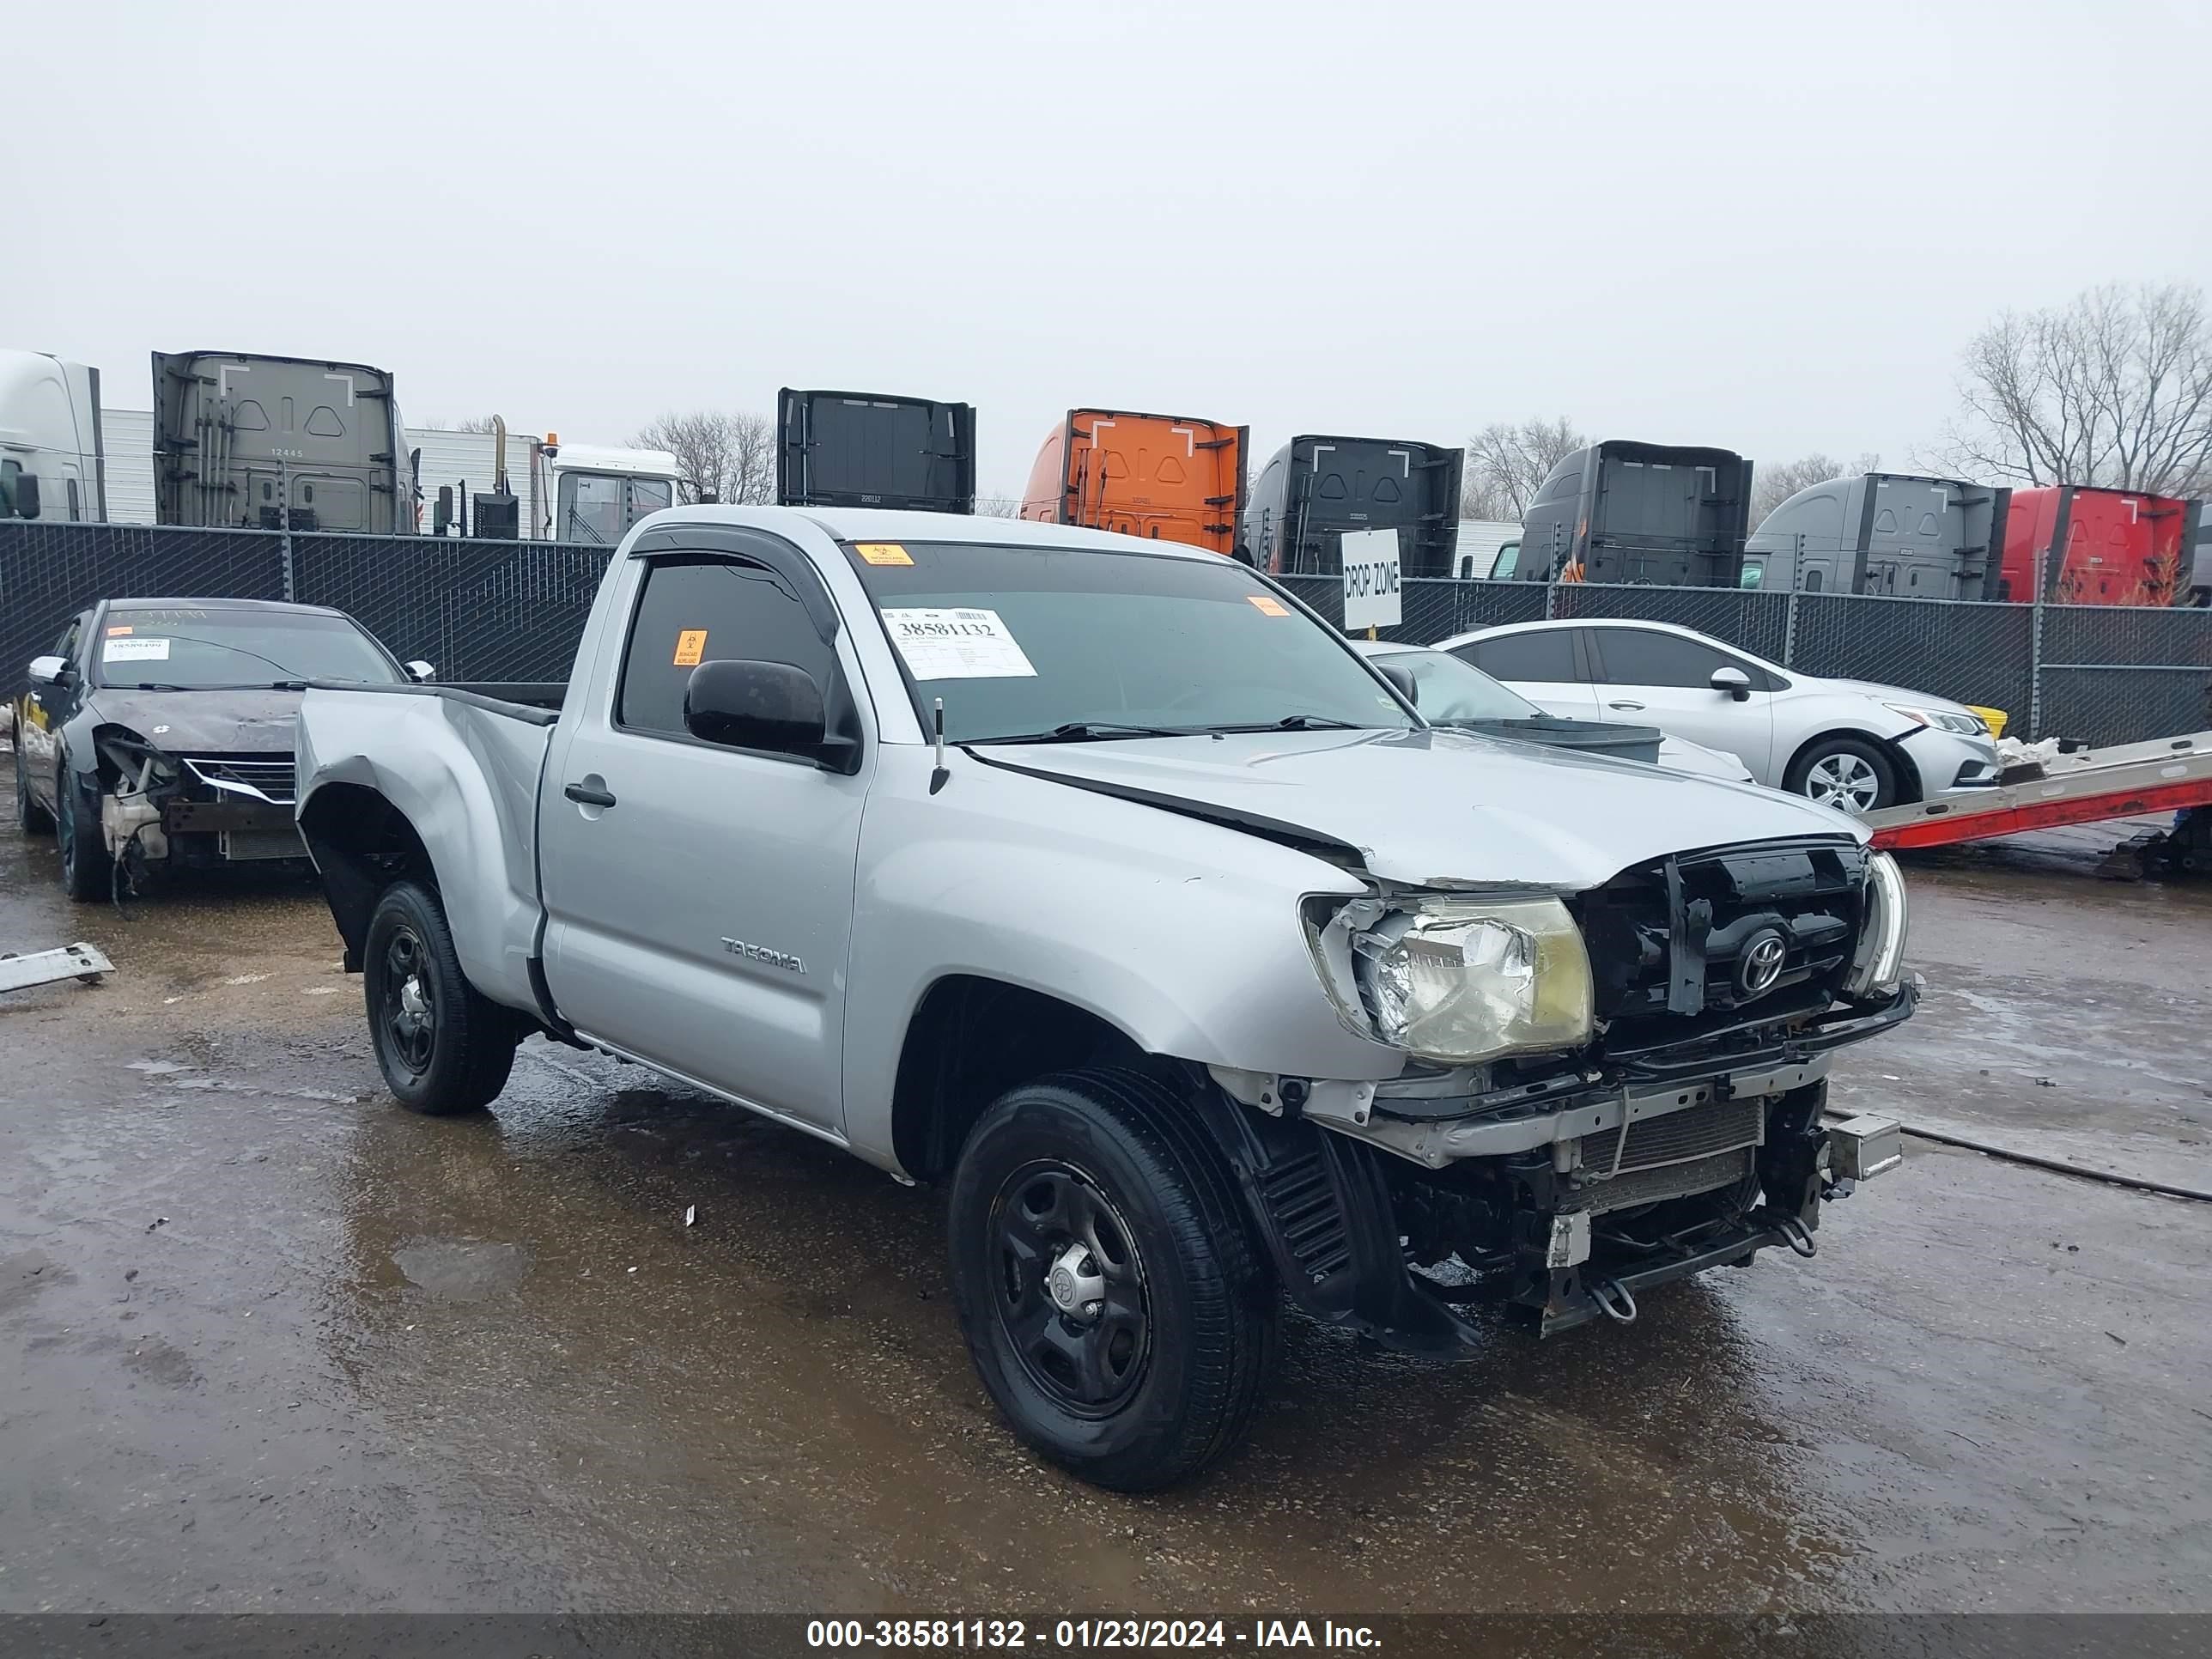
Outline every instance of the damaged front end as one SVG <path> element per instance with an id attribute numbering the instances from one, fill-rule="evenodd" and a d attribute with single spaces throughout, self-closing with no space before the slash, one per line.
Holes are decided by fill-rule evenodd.
<path id="1" fill-rule="evenodd" d="M 107 856 L 137 891 L 156 868 L 193 868 L 305 859 L 307 853 L 293 821 L 295 798 L 291 756 L 174 754 L 127 727 L 105 724 L 94 731 L 100 836 Z"/>
<path id="2" fill-rule="evenodd" d="M 1214 1068 L 1229 1120 L 1220 1123 L 1285 1284 L 1308 1310 L 1401 1347 L 1452 1352 L 1475 1340 L 1463 1311 L 1486 1304 L 1546 1335 L 1601 1317 L 1633 1321 L 1643 1291 L 1781 1245 L 1810 1256 L 1823 1203 L 1897 1163 L 1895 1124 L 1866 1117 L 1835 1128 L 1823 1123 L 1829 1055 L 1908 1018 L 1917 992 L 1904 974 L 1905 890 L 1893 862 L 1847 840 L 1813 839 L 1711 849 L 1652 860 L 1564 901 L 1519 894 L 1401 894 L 1316 907 L 1307 918 L 1317 962 L 1343 1016 L 1409 1053 L 1402 1075 L 1381 1084 L 1288 1079 Z M 1572 1047 L 1544 1041 L 1578 1031 Z"/>

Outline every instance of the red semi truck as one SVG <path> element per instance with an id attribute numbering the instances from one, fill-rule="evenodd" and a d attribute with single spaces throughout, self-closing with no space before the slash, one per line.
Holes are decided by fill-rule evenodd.
<path id="1" fill-rule="evenodd" d="M 2014 490 L 2007 516 L 1996 598 L 2021 602 L 2033 601 L 2040 581 L 2045 598 L 2053 603 L 2160 606 L 2187 602 L 2203 502 L 2122 489 L 2064 485 Z"/>

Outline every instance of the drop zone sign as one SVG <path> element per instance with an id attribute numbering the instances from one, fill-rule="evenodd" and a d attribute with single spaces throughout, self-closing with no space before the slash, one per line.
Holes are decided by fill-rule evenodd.
<path id="1" fill-rule="evenodd" d="M 1401 622 L 1401 559 L 1397 531 L 1391 528 L 1345 533 L 1341 538 L 1344 626 L 1346 632 L 1360 632 L 1372 627 L 1396 626 Z"/>

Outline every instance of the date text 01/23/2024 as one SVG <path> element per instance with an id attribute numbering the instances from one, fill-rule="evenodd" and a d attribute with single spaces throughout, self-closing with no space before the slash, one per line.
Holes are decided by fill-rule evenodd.
<path id="1" fill-rule="evenodd" d="M 1299 1619 L 1258 1619 L 1240 1626 L 1222 1620 L 1097 1619 L 1051 1620 L 915 1619 L 809 1620 L 805 1634 L 808 1647 L 826 1650 L 1030 1650 L 1296 1648 L 1376 1650 L 1382 1645 L 1371 1626 Z"/>

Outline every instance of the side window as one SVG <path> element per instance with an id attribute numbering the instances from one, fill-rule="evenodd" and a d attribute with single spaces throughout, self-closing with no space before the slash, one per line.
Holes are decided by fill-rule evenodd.
<path id="1" fill-rule="evenodd" d="M 1715 669 L 1732 665 L 1732 660 L 1716 649 L 1680 636 L 1632 629 L 1594 629 L 1601 664 L 1600 678 L 1605 684 L 1672 687 L 1706 687 Z"/>
<path id="2" fill-rule="evenodd" d="M 650 567 L 631 626 L 617 705 L 617 723 L 625 729 L 652 735 L 685 737 L 684 696 L 693 668 L 702 661 L 732 659 L 768 660 L 788 664 L 810 672 L 828 695 L 839 671 L 834 647 L 823 643 L 805 609 L 781 576 L 750 561 L 722 557 L 681 557 L 654 562 Z"/>
<path id="3" fill-rule="evenodd" d="M 1807 569 L 1804 576 L 1803 589 L 1808 592 L 1822 592 L 1824 582 L 1824 574 L 1822 568 L 1816 567 Z"/>
<path id="4" fill-rule="evenodd" d="M 1455 653 L 1498 679 L 1509 682 L 1568 683 L 1578 680 L 1571 629 L 1559 629 L 1504 635 L 1473 642 L 1456 648 Z"/>
<path id="5" fill-rule="evenodd" d="M 67 624 L 54 647 L 53 653 L 75 665 L 74 653 L 81 635 L 84 617 L 81 614 Z"/>

